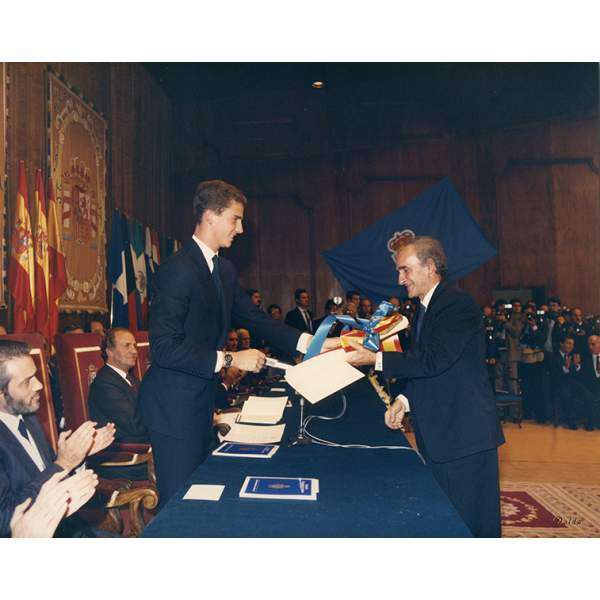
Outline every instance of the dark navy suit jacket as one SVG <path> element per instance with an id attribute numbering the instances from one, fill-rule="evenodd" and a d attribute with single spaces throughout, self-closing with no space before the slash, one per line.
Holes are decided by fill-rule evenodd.
<path id="1" fill-rule="evenodd" d="M 106 364 L 97 374 L 89 389 L 88 404 L 90 418 L 98 423 L 98 427 L 102 427 L 108 422 L 114 422 L 116 428 L 115 441 L 129 443 L 149 443 L 148 433 L 137 412 L 137 391 L 124 380 L 122 376 Z"/>
<path id="2" fill-rule="evenodd" d="M 269 317 L 252 303 L 237 281 L 237 275 L 231 262 L 221 257 L 219 270 L 223 289 L 223 302 L 219 302 L 216 288 L 205 258 L 196 242 L 192 239 L 177 253 L 168 259 L 160 268 L 154 281 L 155 294 L 150 307 L 150 330 L 149 335 L 152 363 L 142 382 L 139 397 L 139 409 L 148 428 L 161 434 L 182 439 L 190 435 L 205 435 L 211 423 L 217 375 L 214 371 L 216 364 L 216 351 L 224 343 L 226 333 L 233 325 L 247 327 L 254 336 L 288 352 L 295 351 L 300 333 Z"/>
<path id="3" fill-rule="evenodd" d="M 413 337 L 410 351 L 404 353 L 383 352 L 383 371 L 385 376 L 409 379 L 404 393 L 409 400 L 412 419 L 425 447 L 425 454 L 434 462 L 443 463 L 499 446 L 504 440 L 485 363 L 485 343 L 480 309 L 469 295 L 442 282 L 434 292 L 424 317 L 418 342 Z"/>
<path id="4" fill-rule="evenodd" d="M 54 463 L 55 456 L 47 441 L 42 429 L 35 415 L 25 415 L 24 420 L 36 444 L 42 458 L 47 467 L 44 471 L 40 471 L 15 436 L 4 423 L 0 421 L 0 536 L 10 536 L 10 520 L 16 506 L 30 496 L 34 501 L 42 485 L 53 475 L 63 469 Z"/>

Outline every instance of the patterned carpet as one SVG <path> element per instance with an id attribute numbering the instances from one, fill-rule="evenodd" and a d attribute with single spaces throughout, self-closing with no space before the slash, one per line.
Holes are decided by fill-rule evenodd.
<path id="1" fill-rule="evenodd" d="M 501 487 L 502 537 L 592 538 L 590 537 L 600 537 L 600 487 L 563 483 L 534 483 L 502 482 Z"/>

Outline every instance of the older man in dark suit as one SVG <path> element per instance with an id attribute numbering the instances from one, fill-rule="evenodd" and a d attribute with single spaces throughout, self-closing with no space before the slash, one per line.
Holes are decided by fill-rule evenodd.
<path id="1" fill-rule="evenodd" d="M 115 440 L 119 442 L 130 443 L 149 443 L 149 437 L 146 428 L 137 412 L 139 380 L 133 371 L 137 358 L 136 340 L 133 334 L 126 328 L 113 328 L 107 332 L 104 344 L 106 359 L 106 364 L 97 374 L 90 387 L 88 399 L 89 412 L 91 419 L 102 425 L 108 422 L 114 422 L 116 430 Z"/>
<path id="2" fill-rule="evenodd" d="M 254 335 L 287 352 L 306 351 L 311 337 L 270 318 L 253 304 L 239 284 L 233 264 L 218 255 L 219 249 L 230 247 L 236 235 L 241 234 L 246 198 L 237 188 L 222 181 L 205 181 L 198 185 L 194 199 L 195 230 L 193 236 L 180 251 L 162 264 L 154 280 L 155 294 L 150 307 L 150 347 L 152 363 L 143 380 L 140 391 L 140 410 L 150 435 L 156 467 L 157 482 L 162 504 L 172 496 L 206 457 L 209 447 L 218 374 L 222 367 L 257 372 L 265 365 L 266 356 L 258 350 L 251 349 L 235 352 L 221 350 L 232 324 L 249 328 Z"/>
<path id="3" fill-rule="evenodd" d="M 410 408 L 418 448 L 432 470 L 434 476 L 474 535 L 480 537 L 497 537 L 501 534 L 497 448 L 504 441 L 485 364 L 485 343 L 480 310 L 469 295 L 451 287 L 443 281 L 447 270 L 445 254 L 439 241 L 426 237 L 417 237 L 396 251 L 396 261 L 400 284 L 406 287 L 409 297 L 419 297 L 420 305 L 410 351 L 403 353 L 394 352 L 372 353 L 359 344 L 346 358 L 353 365 L 373 365 L 387 377 L 403 378 L 408 380 L 404 395 L 397 398 L 385 415 L 386 424 L 393 429 L 399 429 L 405 411 Z"/>

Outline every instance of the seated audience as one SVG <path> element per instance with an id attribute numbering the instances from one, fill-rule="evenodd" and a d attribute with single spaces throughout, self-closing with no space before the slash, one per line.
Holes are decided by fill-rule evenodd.
<path id="1" fill-rule="evenodd" d="M 139 381 L 134 372 L 137 356 L 137 350 L 135 337 L 130 331 L 124 328 L 114 328 L 108 331 L 103 346 L 106 364 L 97 374 L 90 387 L 88 401 L 90 417 L 100 425 L 110 422 L 114 423 L 116 429 L 115 436 L 116 441 L 127 443 L 149 443 L 148 431 L 137 413 L 137 400 Z"/>
<path id="2" fill-rule="evenodd" d="M 36 376 L 36 366 L 29 353 L 29 348 L 27 344 L 10 340 L 0 340 L 0 536 L 10 536 L 10 522 L 17 506 L 29 498 L 35 501 L 42 485 L 55 474 L 60 472 L 66 475 L 81 465 L 88 455 L 93 455 L 110 445 L 114 439 L 114 425 L 110 423 L 98 430 L 92 421 L 84 422 L 77 430 L 62 432 L 59 437 L 57 455 L 53 452 L 35 415 L 40 405 L 40 393 L 42 385 Z M 94 532 L 84 527 L 81 523 L 70 517 L 59 526 L 58 536 L 84 535 L 94 535 Z"/>
<path id="3" fill-rule="evenodd" d="M 321 318 L 314 321 L 313 327 L 315 332 L 316 332 L 323 321 L 327 316 L 342 314 L 342 307 L 336 304 L 331 298 L 326 301 L 324 309 L 325 313 Z M 343 327 L 343 324 L 336 321 L 332 324 L 327 337 L 339 337 L 340 334 Z"/>
<path id="4" fill-rule="evenodd" d="M 261 308 L 262 301 L 262 297 L 261 294 L 258 290 L 254 289 L 248 289 L 246 292 L 252 302 L 257 308 Z"/>
<path id="5" fill-rule="evenodd" d="M 574 352 L 575 344 L 574 338 L 570 336 L 565 336 L 559 345 L 559 351 L 552 354 L 549 363 L 551 390 L 553 400 L 560 411 L 560 414 L 567 423 L 570 429 L 577 429 L 577 420 L 586 417 L 586 429 L 592 430 L 595 424 L 594 403 L 589 392 L 585 388 L 582 382 L 581 373 L 581 358 L 579 354 Z"/>
<path id="6" fill-rule="evenodd" d="M 238 341 L 238 351 L 245 350 L 251 348 L 251 339 L 250 332 L 246 329 L 241 328 L 237 329 Z"/>
<path id="7" fill-rule="evenodd" d="M 84 329 L 81 327 L 74 325 L 70 325 L 65 327 L 64 326 L 62 333 L 65 334 L 71 334 L 84 333 Z"/>
<path id="8" fill-rule="evenodd" d="M 237 330 L 233 329 L 228 332 L 227 340 L 226 341 L 225 350 L 232 352 L 238 351 L 238 334 Z"/>
<path id="9" fill-rule="evenodd" d="M 97 320 L 91 320 L 85 329 L 86 332 L 99 334 L 103 339 L 105 335 L 105 329 L 104 325 L 101 321 Z"/>
<path id="10" fill-rule="evenodd" d="M 271 318 L 278 320 L 282 320 L 282 310 L 280 306 L 276 304 L 270 304 L 267 310 L 268 314 Z"/>
<path id="11" fill-rule="evenodd" d="M 368 298 L 362 298 L 359 305 L 358 312 L 359 317 L 366 319 L 370 319 L 374 311 L 373 309 L 373 305 L 372 301 Z"/>

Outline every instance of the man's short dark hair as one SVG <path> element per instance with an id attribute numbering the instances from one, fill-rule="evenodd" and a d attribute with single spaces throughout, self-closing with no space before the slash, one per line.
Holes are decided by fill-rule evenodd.
<path id="1" fill-rule="evenodd" d="M 124 327 L 115 327 L 106 331 L 106 333 L 101 345 L 102 355 L 105 361 L 107 358 L 107 349 L 114 349 L 116 345 L 116 334 L 119 332 L 123 332 L 132 333 L 130 330 Z"/>
<path id="2" fill-rule="evenodd" d="M 515 297 L 510 300 L 510 303 L 514 305 L 516 303 L 522 304 L 522 301 L 518 298 Z"/>
<path id="3" fill-rule="evenodd" d="M 259 290 L 250 288 L 252 289 L 247 289 L 246 292 L 249 297 L 249 298 L 253 298 L 252 297 L 255 293 L 259 292 Z"/>
<path id="4" fill-rule="evenodd" d="M 232 202 L 236 202 L 246 205 L 247 200 L 243 193 L 236 187 L 221 180 L 209 180 L 198 183 L 193 200 L 194 219 L 196 223 L 201 223 L 205 210 L 211 210 L 217 214 L 221 214 L 226 209 L 230 206 Z"/>
<path id="5" fill-rule="evenodd" d="M 346 301 L 351 301 L 353 297 L 353 296 L 358 295 L 360 298 L 360 292 L 356 290 L 348 290 L 346 294 Z"/>
<path id="6" fill-rule="evenodd" d="M 296 301 L 298 301 L 302 293 L 308 293 L 306 289 L 302 288 L 297 288 L 294 293 L 294 297 Z"/>
<path id="7" fill-rule="evenodd" d="M 267 309 L 267 313 L 270 315 L 273 310 L 278 308 L 281 313 L 281 307 L 277 304 L 270 304 Z"/>
<path id="8" fill-rule="evenodd" d="M 12 340 L 0 340 L 0 390 L 5 391 L 10 381 L 10 378 L 7 373 L 6 368 L 6 364 L 11 360 L 25 356 L 29 356 L 30 352 L 30 348 L 29 345 L 23 342 Z"/>
<path id="9" fill-rule="evenodd" d="M 436 272 L 443 280 L 448 275 L 447 263 L 447 259 L 442 245 L 440 241 L 432 237 L 426 236 L 417 236 L 406 246 L 413 246 L 419 262 L 423 265 L 427 260 L 431 259 L 434 264 Z"/>
<path id="10" fill-rule="evenodd" d="M 565 341 L 569 339 L 573 341 L 573 343 L 575 343 L 575 339 L 572 335 L 568 334 L 563 334 L 565 335 L 560 336 L 559 340 L 559 344 L 563 344 Z"/>
<path id="11" fill-rule="evenodd" d="M 560 305 L 561 305 L 561 301 L 559 297 L 557 296 L 552 296 L 547 299 L 547 303 L 549 304 L 552 303 L 556 303 Z"/>

